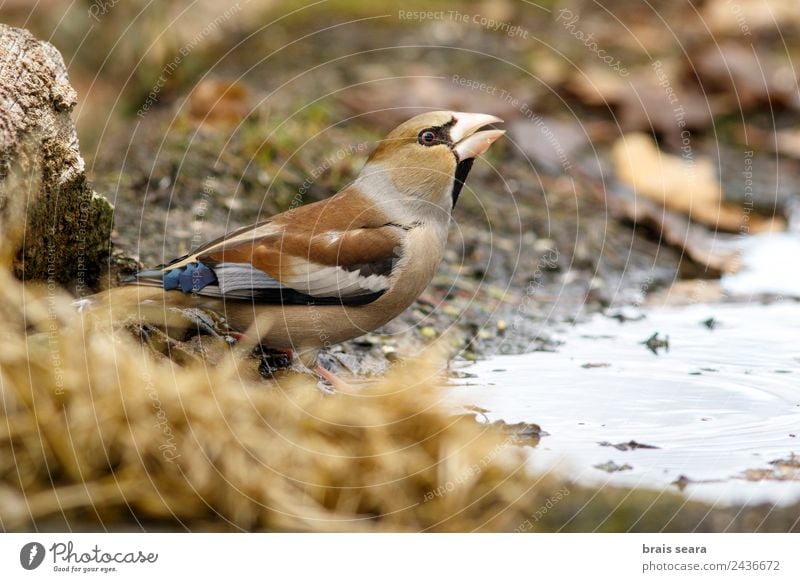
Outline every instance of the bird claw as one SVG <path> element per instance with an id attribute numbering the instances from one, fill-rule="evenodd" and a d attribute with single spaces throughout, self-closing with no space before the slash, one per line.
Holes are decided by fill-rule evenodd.
<path id="1" fill-rule="evenodd" d="M 269 379 L 273 379 L 275 374 L 279 371 L 292 368 L 294 356 L 293 350 L 272 349 L 265 346 L 259 345 L 254 349 L 254 355 L 260 356 L 260 361 L 258 370 L 262 377 Z"/>
<path id="2" fill-rule="evenodd" d="M 328 395 L 332 395 L 337 393 L 337 391 L 328 381 L 323 379 L 319 379 L 316 385 L 317 389 L 321 391 L 324 394 Z"/>

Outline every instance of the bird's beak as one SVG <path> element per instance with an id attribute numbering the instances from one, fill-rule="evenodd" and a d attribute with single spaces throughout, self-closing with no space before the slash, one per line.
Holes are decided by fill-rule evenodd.
<path id="1" fill-rule="evenodd" d="M 453 112 L 455 122 L 450 130 L 450 136 L 453 144 L 452 148 L 460 161 L 477 157 L 483 153 L 498 139 L 504 134 L 505 130 L 493 130 L 477 131 L 482 127 L 494 123 L 503 122 L 500 118 L 488 114 Z"/>

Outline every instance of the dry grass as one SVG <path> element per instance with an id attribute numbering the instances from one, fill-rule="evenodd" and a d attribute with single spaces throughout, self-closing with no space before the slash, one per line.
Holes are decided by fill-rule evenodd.
<path id="1" fill-rule="evenodd" d="M 72 311 L 68 298 L 44 288 L 28 287 L 26 303 L 19 294 L 2 303 L 0 326 L 6 331 L 1 359 L 3 433 L 0 439 L 0 468 L 5 486 L 1 513 L 5 529 L 24 528 L 29 522 L 66 513 L 74 519 L 96 521 L 111 527 L 133 514 L 142 520 L 180 522 L 189 526 L 209 520 L 235 529 L 338 530 L 452 528 L 474 527 L 493 515 L 499 528 L 511 528 L 515 501 L 530 484 L 521 471 L 501 490 L 493 490 L 500 480 L 521 466 L 520 452 L 508 444 L 507 437 L 467 419 L 450 416 L 437 406 L 436 369 L 429 361 L 401 367 L 380 384 L 357 395 L 325 396 L 304 377 L 287 377 L 275 386 L 255 378 L 233 349 L 217 367 L 197 365 L 178 366 L 165 359 L 158 360 L 125 332 L 92 328 Z M 486 467 L 456 490 L 425 504 L 425 494 L 462 476 L 468 466 L 483 459 Z M 20 292 L 22 286 L 5 276 L 2 287 Z"/>
<path id="2" fill-rule="evenodd" d="M 524 467 L 525 451 L 499 430 L 453 415 L 442 406 L 436 362 L 426 360 L 395 368 L 383 381 L 355 395 L 324 396 L 307 378 L 289 376 L 275 385 L 256 378 L 232 349 L 214 366 L 191 363 L 182 366 L 154 355 L 125 332 L 99 328 L 78 316 L 67 297 L 56 288 L 24 286 L 0 270 L 0 334 L 0 526 L 5 530 L 52 529 L 142 529 L 340 531 L 473 531 L 632 529 L 791 529 L 792 518 L 764 510 L 756 514 L 712 511 L 672 496 L 648 492 L 592 491 L 548 477 L 535 478 Z"/>

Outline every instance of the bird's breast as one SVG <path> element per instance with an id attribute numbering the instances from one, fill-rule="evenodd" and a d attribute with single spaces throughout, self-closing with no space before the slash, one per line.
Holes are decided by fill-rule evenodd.
<path id="1" fill-rule="evenodd" d="M 386 293 L 373 303 L 376 309 L 384 311 L 388 321 L 394 318 L 411 305 L 430 283 L 443 257 L 447 234 L 447 226 L 435 223 L 420 225 L 409 231 L 403 245 L 402 256 L 392 274 L 390 286 Z"/>

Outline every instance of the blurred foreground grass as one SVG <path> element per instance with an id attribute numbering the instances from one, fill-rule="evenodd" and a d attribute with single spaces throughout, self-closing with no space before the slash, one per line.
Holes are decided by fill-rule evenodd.
<path id="1" fill-rule="evenodd" d="M 31 530 L 140 529 L 330 531 L 660 531 L 797 530 L 798 507 L 723 510 L 685 501 L 675 494 L 577 486 L 561 477 L 532 474 L 525 456 L 536 453 L 495 428 L 443 408 L 440 365 L 434 357 L 396 366 L 384 379 L 354 395 L 323 395 L 306 377 L 290 376 L 275 384 L 256 379 L 235 347 L 215 366 L 194 363 L 180 366 L 166 358 L 159 359 L 124 331 L 107 329 L 73 310 L 70 297 L 50 285 L 23 285 L 0 270 L 0 334 L 0 527 L 7 531 Z"/>

